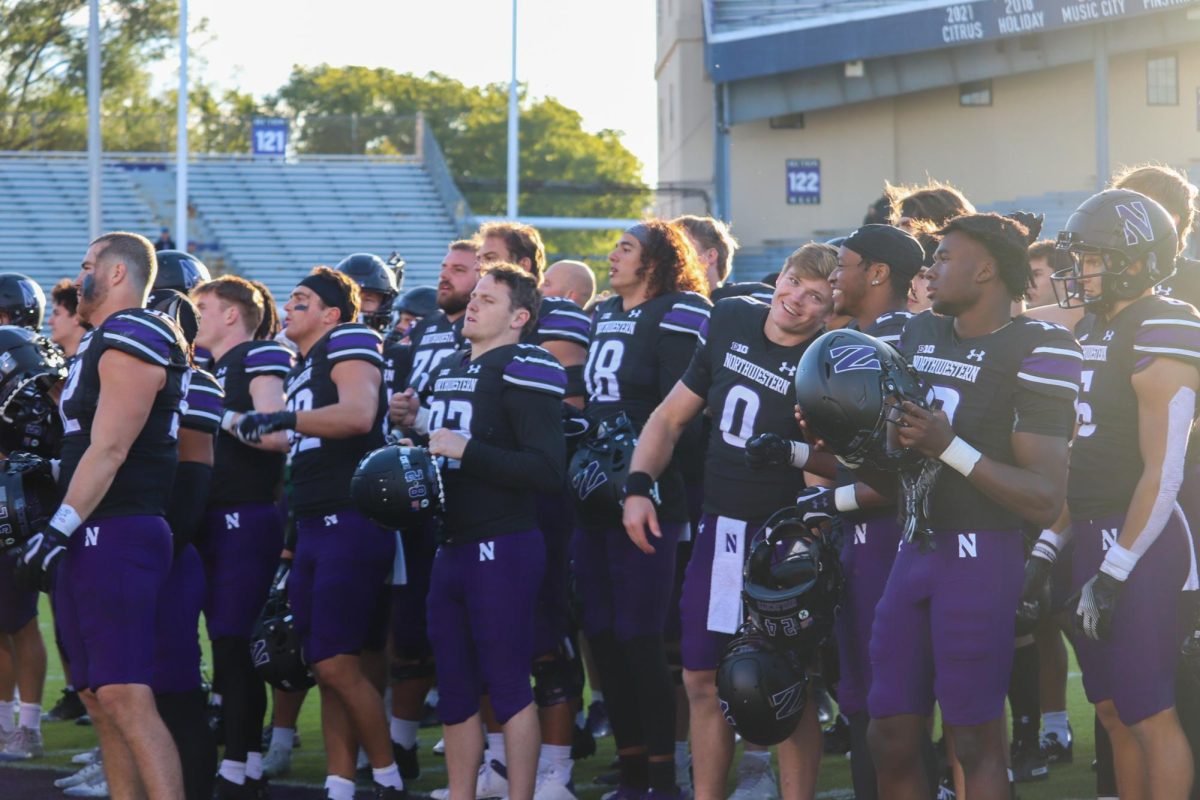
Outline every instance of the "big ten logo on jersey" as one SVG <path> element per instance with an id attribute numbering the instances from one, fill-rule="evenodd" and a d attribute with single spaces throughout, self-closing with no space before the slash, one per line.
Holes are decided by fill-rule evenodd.
<path id="1" fill-rule="evenodd" d="M 749 347 L 746 345 L 739 342 L 733 341 L 730 345 L 730 349 L 735 352 L 741 354 L 747 354 L 749 351 Z"/>
<path id="2" fill-rule="evenodd" d="M 1106 552 L 1117 545 L 1120 530 L 1116 528 L 1107 529 L 1101 529 L 1101 540 L 1102 550 Z"/>

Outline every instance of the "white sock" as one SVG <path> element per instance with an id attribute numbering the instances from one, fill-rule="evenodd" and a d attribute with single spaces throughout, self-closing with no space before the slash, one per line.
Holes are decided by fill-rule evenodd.
<path id="1" fill-rule="evenodd" d="M 1042 715 L 1042 733 L 1047 734 L 1052 733 L 1056 734 L 1060 742 L 1065 744 L 1067 739 L 1069 719 L 1068 718 L 1068 711 L 1045 712 Z"/>
<path id="2" fill-rule="evenodd" d="M 593 689 L 592 694 L 592 703 L 604 703 L 604 695 L 602 691 Z"/>
<path id="3" fill-rule="evenodd" d="M 223 695 L 214 692 L 210 694 L 210 705 L 221 706 L 223 701 Z"/>
<path id="4" fill-rule="evenodd" d="M 540 748 L 538 768 L 539 772 L 553 768 L 569 780 L 572 770 L 573 762 L 570 756 L 571 746 L 541 744 Z"/>
<path id="5" fill-rule="evenodd" d="M 375 783 L 383 786 L 401 789 L 403 788 L 403 783 L 396 764 L 392 763 L 390 766 L 380 769 L 372 769 L 372 773 Z"/>
<path id="6" fill-rule="evenodd" d="M 1014 783 L 1014 774 L 1012 769 L 1007 769 L 1007 780 L 1010 785 Z"/>
<path id="7" fill-rule="evenodd" d="M 424 702 L 432 707 L 436 708 L 439 700 L 439 694 L 436 686 L 431 688 L 427 694 Z"/>
<path id="8" fill-rule="evenodd" d="M 410 721 L 391 716 L 390 721 L 390 735 L 393 742 L 406 749 L 411 749 L 417 742 L 420 721 Z"/>
<path id="9" fill-rule="evenodd" d="M 277 748 L 281 748 L 290 752 L 293 748 L 295 732 L 295 728 L 289 728 L 273 727 L 270 746 L 272 749 Z"/>
<path id="10" fill-rule="evenodd" d="M 688 741 L 675 741 L 675 753 L 674 760 L 677 765 L 687 763 L 690 759 L 690 755 L 688 745 Z"/>
<path id="11" fill-rule="evenodd" d="M 246 778 L 252 780 L 261 780 L 263 776 L 263 756 L 261 752 L 248 752 L 247 757 L 245 770 Z"/>
<path id="12" fill-rule="evenodd" d="M 245 762 L 238 762 L 227 760 L 222 760 L 219 769 L 219 775 L 228 781 L 237 785 L 244 785 L 246 778 L 247 766 Z"/>
<path id="13" fill-rule="evenodd" d="M 11 701 L 0 701 L 0 732 L 9 733 L 13 732 L 16 728 L 16 723 L 14 719 L 14 714 L 17 702 Z"/>
<path id="14" fill-rule="evenodd" d="M 487 739 L 487 753 L 486 757 L 488 761 L 497 761 L 502 765 L 506 765 L 506 754 L 503 733 L 492 733 L 488 732 L 486 737 Z"/>
<path id="15" fill-rule="evenodd" d="M 739 767 L 739 771 L 758 771 L 770 769 L 770 765 L 771 755 L 769 750 L 761 751 L 744 751 Z"/>
<path id="16" fill-rule="evenodd" d="M 353 781 L 336 776 L 331 775 L 326 778 L 324 786 L 329 800 L 354 800 L 355 792 L 355 785 Z"/>
<path id="17" fill-rule="evenodd" d="M 19 708 L 19 723 L 20 727 L 35 730 L 40 730 L 41 705 L 32 703 L 20 703 Z"/>

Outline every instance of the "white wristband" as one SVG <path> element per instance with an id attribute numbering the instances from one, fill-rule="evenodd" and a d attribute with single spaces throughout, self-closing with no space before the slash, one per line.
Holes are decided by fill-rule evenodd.
<path id="1" fill-rule="evenodd" d="M 238 412 L 231 410 L 226 410 L 222 417 L 221 424 L 221 428 L 229 433 L 233 433 L 236 420 L 239 415 Z"/>
<path id="2" fill-rule="evenodd" d="M 790 442 L 791 448 L 791 465 L 798 469 L 803 469 L 809 460 L 811 453 L 811 449 L 809 445 L 803 442 L 793 440 Z"/>
<path id="3" fill-rule="evenodd" d="M 957 435 L 939 457 L 942 462 L 964 476 L 968 478 L 975 466 L 982 457 L 980 452 Z"/>
<path id="4" fill-rule="evenodd" d="M 428 425 L 431 414 L 430 410 L 426 407 L 422 406 L 418 410 L 415 417 L 414 428 L 419 434 L 426 435 L 429 433 Z"/>
<path id="5" fill-rule="evenodd" d="M 1052 543 L 1044 538 L 1040 538 L 1034 545 L 1032 549 L 1032 556 L 1045 560 L 1052 564 L 1056 562 L 1058 551 L 1057 547 Z"/>
<path id="6" fill-rule="evenodd" d="M 60 531 L 69 537 L 83 522 L 73 507 L 64 503 L 61 505 L 53 516 L 50 523 L 54 528 Z"/>
<path id="7" fill-rule="evenodd" d="M 1120 581 L 1126 581 L 1139 560 L 1139 556 L 1131 550 L 1124 547 L 1118 543 L 1114 543 L 1109 549 L 1100 568 L 1104 572 Z"/>
<path id="8" fill-rule="evenodd" d="M 854 484 L 837 487 L 834 494 L 834 504 L 837 511 L 842 512 L 851 512 L 859 510 Z"/>

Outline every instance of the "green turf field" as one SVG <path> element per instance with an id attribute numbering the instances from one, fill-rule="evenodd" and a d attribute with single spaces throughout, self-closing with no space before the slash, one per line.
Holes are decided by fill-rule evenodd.
<path id="1" fill-rule="evenodd" d="M 1084 697 L 1077 666 L 1072 658 L 1068 690 L 1069 709 L 1075 736 L 1075 760 L 1073 764 L 1053 768 L 1049 780 L 1020 785 L 1018 793 L 1022 800 L 1059 800 L 1094 797 L 1094 775 L 1090 769 L 1093 751 L 1092 712 Z M 317 786 L 323 783 L 325 772 L 319 725 L 319 703 L 314 693 L 305 705 L 300 720 L 301 747 L 294 752 L 293 771 L 287 780 Z M 48 766 L 69 767 L 70 756 L 96 744 L 91 729 L 68 722 L 43 724 L 47 755 L 43 762 Z M 608 788 L 595 784 L 596 776 L 609 770 L 607 766 L 614 753 L 611 737 L 600 740 L 597 755 L 578 764 L 575 770 L 576 793 L 585 800 L 596 800 Z M 443 760 L 430 752 L 439 735 L 437 728 L 421 731 L 422 776 L 410 789 L 423 793 L 445 785 L 445 772 Z M 826 757 L 822 764 L 819 796 L 825 798 L 851 798 L 848 762 L 844 757 Z M 47 707 L 55 703 L 64 684 L 64 676 L 53 642 L 53 631 L 47 601 L 42 598 L 40 622 L 50 656 L 45 701 Z M 208 658 L 207 641 L 204 655 Z"/>

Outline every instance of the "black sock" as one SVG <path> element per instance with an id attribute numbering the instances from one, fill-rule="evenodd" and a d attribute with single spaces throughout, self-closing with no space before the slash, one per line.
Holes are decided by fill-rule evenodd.
<path id="1" fill-rule="evenodd" d="M 867 739 L 867 731 L 870 719 L 868 713 L 864 711 L 849 715 L 851 746 L 851 774 L 855 800 L 878 800 L 877 778 Z"/>
<path id="2" fill-rule="evenodd" d="M 634 679 L 612 632 L 607 631 L 589 638 L 593 659 L 603 685 L 606 708 L 618 750 L 646 746 L 645 736 L 634 690 Z M 673 715 L 669 719 L 673 726 Z"/>
<path id="3" fill-rule="evenodd" d="M 1035 644 L 1031 642 L 1015 650 L 1010 679 L 1008 695 L 1012 714 L 1012 741 L 1031 742 L 1038 742 L 1041 721 L 1039 681 L 1040 677 L 1038 650 Z"/>
<path id="4" fill-rule="evenodd" d="M 645 754 L 618 756 L 620 781 L 620 785 L 644 792 L 649 788 L 649 777 L 648 760 Z M 608 697 L 606 693 L 606 703 Z"/>
<path id="5" fill-rule="evenodd" d="M 265 711 L 265 691 L 252 663 L 248 639 L 240 637 L 222 637 L 212 642 L 214 670 L 220 677 L 225 752 L 224 759 L 244 763 L 248 752 L 261 748 L 261 732 L 262 718 Z M 261 700 L 255 698 L 255 694 L 262 694 Z"/>
<path id="6" fill-rule="evenodd" d="M 674 756 L 675 693 L 668 666 L 662 637 L 658 635 L 642 636 L 620 643 L 620 651 L 631 675 L 637 677 L 631 682 L 649 756 Z"/>
<path id="7" fill-rule="evenodd" d="M 217 766 L 217 753 L 216 742 L 207 722 L 204 695 L 202 689 L 193 691 L 154 695 L 158 712 L 174 741 L 180 757 L 186 800 L 211 800 Z"/>
<path id="8" fill-rule="evenodd" d="M 1117 797 L 1118 795 L 1111 741 L 1105 729 L 1097 716 L 1094 720 L 1094 731 L 1095 749 L 1097 765 L 1096 770 L 1096 792 L 1098 797 Z"/>
<path id="9" fill-rule="evenodd" d="M 675 793 L 678 788 L 675 781 L 675 766 L 673 760 L 648 761 L 648 778 L 649 788 L 657 792 Z"/>

